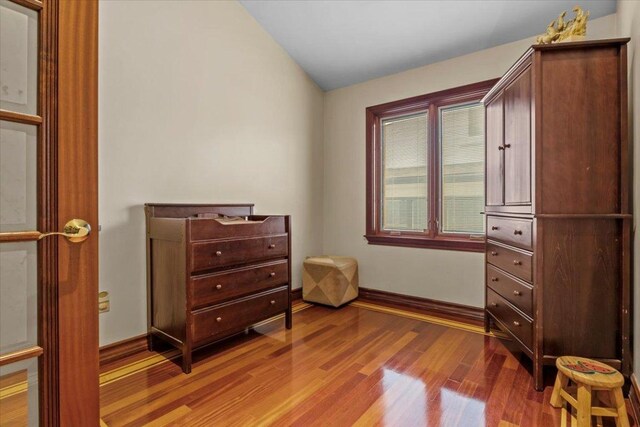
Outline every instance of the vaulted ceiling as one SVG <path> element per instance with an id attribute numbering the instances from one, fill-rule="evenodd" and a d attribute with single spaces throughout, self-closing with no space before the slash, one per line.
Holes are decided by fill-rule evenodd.
<path id="1" fill-rule="evenodd" d="M 525 38 L 541 33 L 560 12 L 566 10 L 568 18 L 573 16 L 572 8 L 577 4 L 590 11 L 591 20 L 616 12 L 616 0 L 592 0 L 588 1 L 564 0 L 547 1 L 537 0 L 491 0 L 425 1 L 381 0 L 375 1 L 283 0 L 239 0 L 248 11 L 316 82 L 323 90 L 330 90 Z"/>

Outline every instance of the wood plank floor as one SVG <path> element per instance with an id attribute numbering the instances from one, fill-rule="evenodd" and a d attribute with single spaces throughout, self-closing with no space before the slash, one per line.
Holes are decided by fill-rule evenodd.
<path id="1" fill-rule="evenodd" d="M 370 307 L 348 306 L 338 310 L 314 306 L 295 313 L 293 330 L 285 331 L 282 320 L 267 323 L 216 348 L 204 349 L 196 354 L 192 374 L 184 375 L 176 362 L 166 362 L 163 357 L 149 353 L 145 359 L 127 360 L 103 368 L 101 393 L 101 416 L 108 426 L 250 426 L 254 425 L 341 426 L 560 426 L 560 413 L 548 404 L 551 388 L 547 387 L 543 393 L 535 393 L 525 357 L 522 362 L 499 339 L 481 334 L 378 311 Z"/>

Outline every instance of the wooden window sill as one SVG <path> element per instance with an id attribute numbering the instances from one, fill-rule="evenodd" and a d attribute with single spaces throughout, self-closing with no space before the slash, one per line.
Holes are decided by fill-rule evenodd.
<path id="1" fill-rule="evenodd" d="M 393 236 L 385 234 L 368 234 L 364 236 L 367 240 L 368 244 L 390 246 L 408 247 L 434 249 L 450 250 L 472 252 L 485 252 L 485 240 L 473 240 L 461 238 L 445 237 L 430 238 L 407 235 Z"/>

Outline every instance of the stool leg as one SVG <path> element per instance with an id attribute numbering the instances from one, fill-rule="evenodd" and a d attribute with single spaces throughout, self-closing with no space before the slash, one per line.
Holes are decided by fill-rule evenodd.
<path id="1" fill-rule="evenodd" d="M 578 384 L 577 395 L 577 423 L 578 427 L 591 427 L 591 387 L 587 385 L 582 384 Z"/>
<path id="2" fill-rule="evenodd" d="M 562 406 L 561 411 L 561 427 L 567 427 L 567 410 L 565 406 Z"/>
<path id="3" fill-rule="evenodd" d="M 566 388 L 568 384 L 568 377 L 563 374 L 562 372 L 558 372 L 556 378 L 553 390 L 550 401 L 550 403 L 553 407 L 558 408 L 562 407 L 563 400 L 560 394 L 560 390 Z"/>
<path id="4" fill-rule="evenodd" d="M 616 427 L 629 427 L 630 425 L 625 403 L 621 388 L 616 389 L 612 390 L 611 394 L 613 403 L 617 410 L 618 416 L 616 419 Z"/>

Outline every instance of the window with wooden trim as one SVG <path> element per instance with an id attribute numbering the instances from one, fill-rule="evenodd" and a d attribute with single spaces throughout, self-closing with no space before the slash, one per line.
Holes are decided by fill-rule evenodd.
<path id="1" fill-rule="evenodd" d="M 484 208 L 485 138 L 484 108 L 480 101 L 497 79 L 366 108 L 367 133 L 367 228 L 365 238 L 372 244 L 478 251 L 484 251 L 485 222 L 482 213 Z"/>

